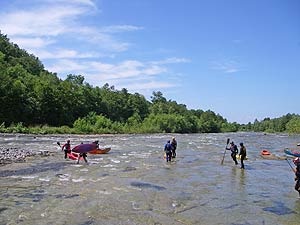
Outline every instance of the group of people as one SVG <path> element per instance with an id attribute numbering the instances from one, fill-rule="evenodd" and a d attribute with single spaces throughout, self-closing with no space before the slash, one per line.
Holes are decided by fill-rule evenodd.
<path id="1" fill-rule="evenodd" d="M 166 160 L 167 162 L 171 162 L 172 158 L 176 158 L 177 141 L 176 141 L 175 137 L 172 137 L 172 141 L 168 140 L 164 147 L 164 151 L 166 156 Z"/>
<path id="2" fill-rule="evenodd" d="M 67 140 L 65 144 L 62 147 L 62 152 L 63 150 L 65 154 L 64 158 L 66 159 L 68 158 L 68 154 L 71 154 L 71 149 L 71 145 L 70 140 Z M 79 164 L 80 159 L 83 158 L 86 163 L 88 163 L 87 158 L 87 153 L 75 153 L 73 152 L 72 154 L 75 154 L 77 157 L 77 164 Z M 97 146 L 98 149 L 99 147 L 99 142 L 98 140 L 91 143 L 98 145 Z M 81 144 L 83 144 L 82 142 Z"/>
<path id="3" fill-rule="evenodd" d="M 238 149 L 237 145 L 235 145 L 233 141 L 230 143 L 230 147 L 226 147 L 226 150 L 230 150 L 231 152 L 231 156 L 236 165 L 238 165 L 237 159 L 236 157 L 238 153 Z M 244 164 L 244 160 L 245 160 L 247 155 L 246 150 L 246 148 L 243 143 L 240 143 L 240 150 L 239 154 L 241 162 L 241 169 L 245 169 Z"/>
<path id="4" fill-rule="evenodd" d="M 241 164 L 241 169 L 245 169 L 244 164 L 244 159 L 245 161 L 247 155 L 246 148 L 243 143 L 240 143 L 240 150 L 238 153 L 238 148 L 232 140 L 229 147 L 226 147 L 226 150 L 230 150 L 231 152 L 231 156 L 236 166 L 237 165 L 238 165 L 237 157 L 236 157 L 239 153 Z M 176 158 L 177 141 L 176 141 L 175 137 L 172 137 L 172 141 L 168 140 L 164 147 L 164 151 L 166 156 L 166 160 L 167 162 L 171 162 L 172 158 Z M 296 166 L 293 170 L 295 173 L 295 190 L 298 191 L 300 198 L 300 160 L 298 157 L 293 160 L 293 162 Z M 70 140 L 67 140 L 65 144 L 62 146 L 62 150 L 65 153 L 64 158 L 66 159 L 68 158 L 68 154 L 71 154 L 71 145 Z M 87 159 L 87 154 L 85 153 L 77 153 L 77 164 L 78 164 L 81 157 L 83 157 L 84 161 L 88 163 Z M 96 146 L 99 147 L 99 141 L 95 141 L 91 143 L 98 145 Z"/>

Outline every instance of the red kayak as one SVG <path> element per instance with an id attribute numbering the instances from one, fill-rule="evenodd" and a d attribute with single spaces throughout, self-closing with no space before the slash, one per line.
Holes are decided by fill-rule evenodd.
<path id="1" fill-rule="evenodd" d="M 82 144 L 75 146 L 72 150 L 73 152 L 80 153 L 86 153 L 91 151 L 97 149 L 98 145 L 97 147 L 97 144 L 91 143 L 93 144 Z"/>
<path id="2" fill-rule="evenodd" d="M 78 155 L 78 153 L 70 152 L 72 153 L 67 153 L 68 158 L 72 160 L 78 160 L 79 153 Z M 83 157 L 81 157 L 80 160 L 83 160 Z"/>
<path id="3" fill-rule="evenodd" d="M 261 155 L 271 155 L 271 153 L 267 150 L 262 150 L 261 153 Z"/>

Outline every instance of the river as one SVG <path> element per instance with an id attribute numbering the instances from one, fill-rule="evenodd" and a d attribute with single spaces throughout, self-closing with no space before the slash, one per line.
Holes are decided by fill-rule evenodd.
<path id="1" fill-rule="evenodd" d="M 9 164 L 0 167 L 0 224 L 74 224 L 78 225 L 101 224 L 138 224 L 186 224 L 221 225 L 283 224 L 296 225 L 300 224 L 300 199 L 294 188 L 294 175 L 286 160 L 268 160 L 260 157 L 260 151 L 265 148 L 278 155 L 283 155 L 283 148 L 295 146 L 300 141 L 300 137 L 282 134 L 242 133 L 210 134 L 175 134 L 178 144 L 176 161 L 169 163 L 163 160 L 163 147 L 167 140 L 172 138 L 172 134 L 114 135 L 42 135 L 0 134 L 0 145 L 40 151 L 45 150 L 50 151 L 50 156 L 38 156 L 26 158 L 26 162 Z M 108 154 L 96 155 L 88 155 L 88 165 L 83 160 L 77 165 L 75 161 L 63 159 L 64 155 L 57 145 L 57 141 L 64 143 L 66 139 L 70 139 L 73 145 L 99 140 L 101 146 L 109 146 L 113 149 Z M 228 138 L 238 143 L 243 142 L 247 149 L 248 159 L 245 163 L 245 170 L 241 170 L 239 165 L 235 166 L 227 150 L 224 163 L 220 164 Z"/>

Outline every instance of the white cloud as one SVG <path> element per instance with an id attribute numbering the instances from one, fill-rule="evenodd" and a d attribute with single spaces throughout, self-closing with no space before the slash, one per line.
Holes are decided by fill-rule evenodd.
<path id="1" fill-rule="evenodd" d="M 55 6 L 51 8 L 47 7 L 35 8 L 30 11 L 25 11 L 21 10 L 10 13 L 5 13 L 1 14 L 0 21 L 3 32 L 8 34 L 12 36 L 23 36 L 28 35 L 45 37 L 46 36 L 56 36 L 64 33 L 69 30 L 69 26 L 70 20 L 74 19 L 85 12 L 83 8 L 71 6 Z"/>
<path id="2" fill-rule="evenodd" d="M 7 34 L 12 41 L 29 52 L 34 54 L 42 60 L 47 70 L 61 74 L 81 74 L 89 81 L 99 86 L 106 82 L 112 84 L 123 85 L 130 90 L 136 90 L 173 87 L 175 82 L 168 82 L 170 72 L 167 64 L 182 63 L 190 62 L 186 58 L 171 57 L 157 61 L 125 60 L 117 62 L 112 62 L 117 54 L 128 50 L 132 44 L 124 41 L 121 35 L 125 32 L 132 32 L 143 30 L 144 27 L 127 24 L 103 26 L 92 26 L 84 24 L 83 18 L 88 18 L 100 12 L 94 1 L 90 0 L 33 0 L 26 2 L 26 8 L 18 9 L 11 11 L 0 10 L 0 16 L 1 32 Z"/>
<path id="3" fill-rule="evenodd" d="M 109 83 L 121 88 L 125 87 L 129 90 L 133 91 L 153 89 L 168 88 L 178 86 L 178 82 L 170 82 L 171 78 L 168 78 L 169 71 L 168 71 L 167 67 L 161 65 L 153 64 L 153 62 L 145 62 L 134 60 L 126 60 L 116 64 L 110 63 L 105 63 L 97 61 L 87 61 L 83 62 L 79 60 L 64 59 L 62 60 L 58 60 L 56 64 L 48 67 L 47 69 L 53 72 L 68 74 L 70 73 L 83 75 L 86 79 L 86 81 L 94 85 L 101 86 L 105 83 Z M 161 78 L 166 76 L 166 80 Z M 161 60 L 164 61 L 169 61 L 167 60 Z"/>
<path id="4" fill-rule="evenodd" d="M 30 38 L 15 37 L 11 38 L 11 41 L 16 44 L 20 46 L 25 49 L 30 50 L 32 49 L 43 48 L 51 44 L 55 43 L 55 40 L 51 39 L 47 39 L 38 37 Z"/>
<path id="5" fill-rule="evenodd" d="M 184 58 L 170 57 L 172 58 L 168 58 L 164 60 L 151 62 L 154 64 L 166 64 L 181 63 L 185 63 L 190 62 L 190 60 L 185 58 Z"/>
<path id="6" fill-rule="evenodd" d="M 143 29 L 140 27 L 129 25 L 119 25 L 103 27 L 97 28 L 99 27 L 85 26 L 79 22 L 81 17 L 89 15 L 91 11 L 91 7 L 95 7 L 94 1 L 80 0 L 75 1 L 67 0 L 63 0 L 59 1 L 52 1 L 56 4 L 50 3 L 51 1 L 45 1 L 50 4 L 40 4 L 37 8 L 33 8 L 26 10 L 16 10 L 12 12 L 8 12 L 0 13 L 1 32 L 8 34 L 10 38 L 16 40 L 27 39 L 26 45 L 22 46 L 23 48 L 29 47 L 33 48 L 36 44 L 37 37 L 40 41 L 40 45 L 36 47 L 41 47 L 42 42 L 46 43 L 51 38 L 56 38 L 56 42 L 60 42 L 59 40 L 64 37 L 71 37 L 74 42 L 79 41 L 83 43 L 89 42 L 97 45 L 98 48 L 101 48 L 111 52 L 117 52 L 126 51 L 131 44 L 126 42 L 117 40 L 112 34 L 115 33 L 134 31 Z M 31 39 L 34 43 L 28 43 Z"/>
<path id="7" fill-rule="evenodd" d="M 210 64 L 212 64 L 211 69 L 222 71 L 224 73 L 235 73 L 241 71 L 239 63 L 233 60 L 228 60 L 230 61 L 224 61 L 218 62 L 220 61 L 215 61 Z"/>
<path id="8" fill-rule="evenodd" d="M 125 88 L 133 92 L 148 91 L 155 89 L 158 89 L 176 87 L 178 83 L 159 81 L 147 81 L 142 83 L 140 82 L 134 82 L 130 81 L 132 82 L 124 83 L 121 85 L 116 84 L 120 87 L 118 88 L 127 87 Z"/>
<path id="9" fill-rule="evenodd" d="M 139 27 L 130 25 L 116 25 L 114 26 L 109 26 L 105 27 L 100 31 L 107 33 L 114 33 L 128 31 L 135 31 L 139 30 L 144 29 L 143 27 Z"/>
<path id="10" fill-rule="evenodd" d="M 127 60 L 116 64 L 112 64 L 104 63 L 97 61 L 87 61 L 69 60 L 63 59 L 58 61 L 53 65 L 48 67 L 49 70 L 53 72 L 64 73 L 78 73 L 78 71 L 81 71 L 88 76 L 90 74 L 96 74 L 99 79 L 106 79 L 106 80 L 131 78 L 135 77 L 144 76 L 153 76 L 168 72 L 167 71 L 167 68 L 161 66 L 153 65 L 152 63 L 136 61 L 137 60 Z"/>
<path id="11" fill-rule="evenodd" d="M 43 50 L 32 50 L 33 54 L 34 54 L 40 57 L 38 58 L 47 59 L 82 59 L 104 57 L 112 57 L 110 58 L 114 57 L 112 56 L 101 54 L 97 52 L 92 52 L 82 53 L 75 50 L 65 49 L 55 49 L 51 51 Z"/>
<path id="12" fill-rule="evenodd" d="M 79 63 L 75 62 L 77 61 L 66 59 L 61 59 L 63 60 L 59 60 L 54 64 L 56 65 L 48 66 L 47 68 L 49 71 L 59 73 L 73 73 L 80 74 L 80 71 L 84 71 L 88 69 L 88 65 L 87 64 Z"/>

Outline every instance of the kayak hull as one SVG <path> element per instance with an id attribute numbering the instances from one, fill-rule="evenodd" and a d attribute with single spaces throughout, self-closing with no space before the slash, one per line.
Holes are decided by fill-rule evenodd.
<path id="1" fill-rule="evenodd" d="M 285 156 L 280 156 L 273 154 L 269 154 L 271 155 L 262 155 L 260 156 L 264 159 L 271 160 L 285 160 L 288 158 Z"/>
<path id="2" fill-rule="evenodd" d="M 111 149 L 110 147 L 108 148 L 94 149 L 94 150 L 87 152 L 90 154 L 104 154 L 108 153 Z"/>
<path id="3" fill-rule="evenodd" d="M 73 152 L 80 153 L 86 153 L 91 151 L 97 149 L 98 145 L 97 147 L 97 144 L 82 144 L 75 146 L 72 150 Z"/>
<path id="4" fill-rule="evenodd" d="M 271 155 L 271 153 L 267 150 L 262 150 L 261 153 L 261 155 Z"/>
<path id="5" fill-rule="evenodd" d="M 300 157 L 300 152 L 296 151 L 293 151 L 289 149 L 284 149 L 284 152 L 288 155 L 290 155 L 296 157 Z"/>
<path id="6" fill-rule="evenodd" d="M 78 160 L 78 155 L 79 157 L 78 153 L 71 152 L 73 153 L 67 153 L 68 158 L 72 160 Z M 82 158 L 82 156 L 80 160 L 84 159 Z"/>

